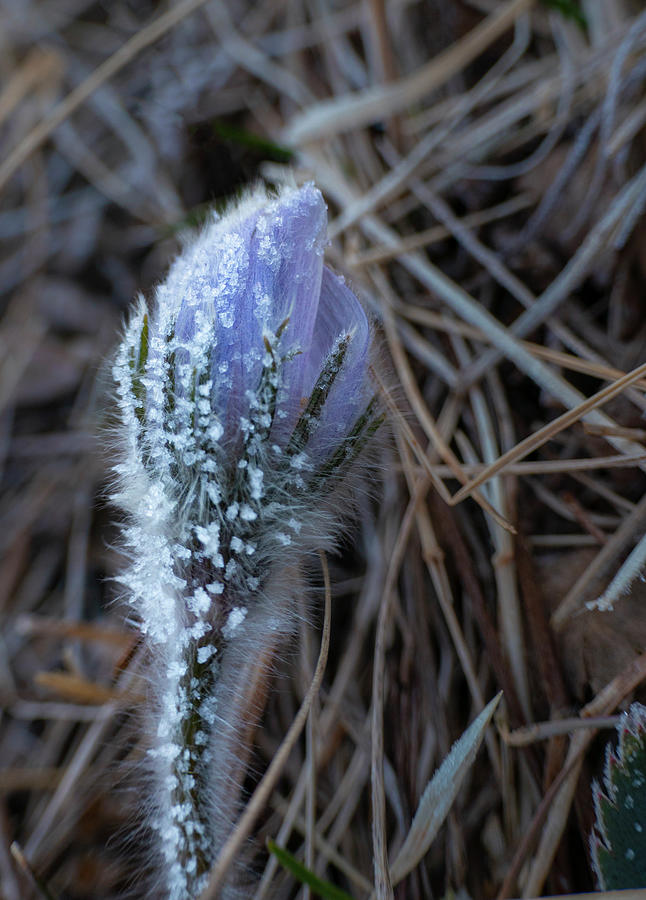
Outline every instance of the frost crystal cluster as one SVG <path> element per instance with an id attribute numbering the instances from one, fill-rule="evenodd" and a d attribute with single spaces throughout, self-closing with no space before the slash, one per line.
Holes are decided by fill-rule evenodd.
<path id="1" fill-rule="evenodd" d="M 339 491 L 360 452 L 382 421 L 369 379 L 370 329 L 363 309 L 349 288 L 323 264 L 327 211 L 320 192 L 311 184 L 270 198 L 258 192 L 209 225 L 175 260 L 149 311 L 141 299 L 125 331 L 113 370 L 119 398 L 121 456 L 115 500 L 127 513 L 125 539 L 131 562 L 122 579 L 154 661 L 150 684 L 158 684 L 150 761 L 155 785 L 151 815 L 163 859 L 163 893 L 173 900 L 198 897 L 236 814 L 245 763 L 245 735 L 261 703 L 252 688 L 297 619 L 298 574 L 305 554 L 334 545 Z"/>

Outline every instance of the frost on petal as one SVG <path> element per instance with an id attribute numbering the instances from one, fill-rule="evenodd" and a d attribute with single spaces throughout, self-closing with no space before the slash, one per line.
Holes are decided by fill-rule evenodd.
<path id="1" fill-rule="evenodd" d="M 196 376 L 207 378 L 211 385 L 211 402 L 229 440 L 236 434 L 240 416 L 245 416 L 248 405 L 247 393 L 257 389 L 265 355 L 264 335 L 273 335 L 287 319 L 281 343 L 280 355 L 298 354 L 309 345 L 317 312 L 326 228 L 326 208 L 320 192 L 311 184 L 288 192 L 269 202 L 264 193 L 253 196 L 234 213 L 212 223 L 193 244 L 188 247 L 171 268 L 165 284 L 157 292 L 158 308 L 165 307 L 175 318 L 173 338 L 177 370 L 176 389 L 180 396 L 191 396 Z M 294 359 L 288 380 L 295 393 L 300 389 L 302 364 Z"/>
<path id="2" fill-rule="evenodd" d="M 284 382 L 280 397 L 280 403 L 288 421 L 295 418 L 307 363 L 308 351 L 313 338 L 320 293 L 327 220 L 325 204 L 319 191 L 309 183 L 268 208 L 259 220 L 253 245 L 252 260 L 254 290 L 273 298 L 271 315 L 264 314 L 264 330 L 274 334 L 287 319 L 288 321 L 279 349 L 281 357 L 286 358 Z"/>

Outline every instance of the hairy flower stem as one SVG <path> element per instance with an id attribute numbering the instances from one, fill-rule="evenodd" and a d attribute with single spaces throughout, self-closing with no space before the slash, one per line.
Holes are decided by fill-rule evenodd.
<path id="1" fill-rule="evenodd" d="M 197 743 L 196 739 L 199 734 L 207 734 L 206 725 L 200 713 L 200 706 L 206 696 L 212 695 L 216 678 L 214 663 L 198 664 L 196 654 L 197 648 L 190 647 L 185 660 L 185 669 L 178 686 L 178 699 L 183 698 L 185 712 L 178 722 L 174 744 L 180 751 L 173 761 L 171 772 L 176 786 L 171 796 L 172 808 L 182 811 L 190 810 L 190 814 L 178 817 L 180 836 L 178 851 L 178 863 L 189 876 L 187 886 L 191 897 L 211 866 L 206 849 L 199 838 L 206 833 L 208 823 L 200 800 L 208 777 L 205 764 L 206 742 Z"/>
<path id="2" fill-rule="evenodd" d="M 215 629 L 197 639 L 187 641 L 178 660 L 181 675 L 173 682 L 170 678 L 168 691 L 160 711 L 160 730 L 166 731 L 165 716 L 171 719 L 173 755 L 165 777 L 162 772 L 160 788 L 166 783 L 173 785 L 168 797 L 167 816 L 160 821 L 166 859 L 180 877 L 172 900 L 183 900 L 199 896 L 222 843 L 233 826 L 241 803 L 242 787 L 247 771 L 254 735 L 264 708 L 270 685 L 272 666 L 279 644 L 279 637 L 263 627 L 264 636 L 257 656 L 244 662 L 232 658 L 221 630 L 214 636 Z M 232 667 L 236 669 L 238 688 L 231 693 L 223 683 Z M 213 785 L 214 773 L 219 781 L 217 805 L 214 809 Z M 252 607 L 254 598 L 248 597 L 244 601 Z M 200 651 L 209 658 L 200 662 Z M 214 829 L 219 838 L 213 841 Z"/>

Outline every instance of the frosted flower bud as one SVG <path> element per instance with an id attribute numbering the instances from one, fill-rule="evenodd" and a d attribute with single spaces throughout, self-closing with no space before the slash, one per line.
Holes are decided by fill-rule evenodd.
<path id="1" fill-rule="evenodd" d="M 295 586 L 288 573 L 298 570 L 304 554 L 334 545 L 338 530 L 338 491 L 382 418 L 368 372 L 371 336 L 366 314 L 350 288 L 322 262 L 326 238 L 326 208 L 320 192 L 310 183 L 271 199 L 259 191 L 221 218 L 215 218 L 173 263 L 149 310 L 141 299 L 128 324 L 114 366 L 121 418 L 122 458 L 117 467 L 119 489 L 114 498 L 129 515 L 124 535 L 132 563 L 121 579 L 160 667 L 156 746 L 151 750 L 157 784 L 173 787 L 155 798 L 153 819 L 167 864 L 166 895 L 177 900 L 198 895 L 234 812 L 217 797 L 219 790 L 231 799 L 232 790 L 224 787 L 238 735 L 243 732 L 241 692 L 236 683 L 242 658 L 261 658 L 278 638 L 295 630 Z"/>

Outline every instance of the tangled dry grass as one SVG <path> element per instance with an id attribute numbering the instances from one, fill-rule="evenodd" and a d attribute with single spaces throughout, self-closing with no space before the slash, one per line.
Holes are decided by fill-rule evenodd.
<path id="1" fill-rule="evenodd" d="M 384 391 L 392 429 L 353 534 L 331 566 L 333 595 L 330 655 L 321 692 L 243 851 L 259 878 L 255 899 L 308 896 L 264 849 L 268 836 L 355 897 L 392 897 L 388 869 L 407 833 L 424 786 L 459 734 L 500 688 L 505 694 L 497 722 L 432 850 L 393 890 L 397 898 L 531 896 L 593 889 L 586 845 L 592 822 L 590 778 L 600 772 L 600 738 L 630 700 L 645 694 L 646 618 L 640 573 L 645 564 L 646 254 L 646 15 L 639 0 L 581 0 L 585 24 L 533 0 L 308 0 L 265 3 L 188 0 L 172 3 L 77 0 L 0 2 L 0 241 L 0 464 L 2 468 L 0 607 L 0 895 L 7 900 L 29 897 L 99 898 L 137 896 L 147 837 L 136 825 L 139 811 L 137 711 L 147 690 L 133 632 L 112 603 L 120 561 L 105 497 L 110 465 L 94 437 L 110 413 L 101 375 L 129 301 L 161 277 L 183 230 L 251 180 L 314 179 L 327 197 L 331 218 L 330 258 L 365 299 L 384 335 Z M 312 680 L 320 637 L 316 614 L 289 658 L 281 663 L 256 745 L 249 790 L 273 758 Z"/>

